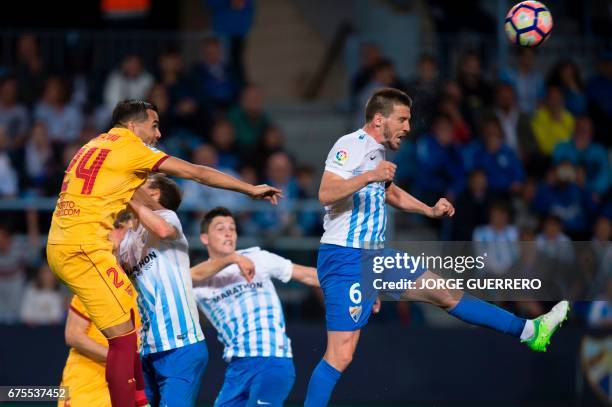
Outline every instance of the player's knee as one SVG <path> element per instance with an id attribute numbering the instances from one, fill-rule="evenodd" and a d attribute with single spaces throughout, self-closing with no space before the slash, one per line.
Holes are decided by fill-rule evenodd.
<path id="1" fill-rule="evenodd" d="M 332 351 L 328 349 L 328 351 L 325 356 L 325 359 L 335 368 L 340 371 L 344 371 L 350 364 L 352 362 L 354 351 L 351 347 L 346 346 L 344 347 L 340 347 Z"/>

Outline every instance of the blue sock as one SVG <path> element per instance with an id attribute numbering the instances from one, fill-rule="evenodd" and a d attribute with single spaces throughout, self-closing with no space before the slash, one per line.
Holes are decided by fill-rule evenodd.
<path id="1" fill-rule="evenodd" d="M 304 407 L 322 407 L 327 405 L 337 381 L 341 377 L 341 372 L 337 370 L 323 359 L 322 359 L 316 367 L 313 372 L 309 383 Z"/>
<path id="2" fill-rule="evenodd" d="M 511 335 L 516 337 L 520 337 L 526 322 L 526 320 L 517 316 L 490 303 L 481 300 L 465 293 L 459 302 L 449 313 L 455 317 L 472 324 L 490 328 L 502 333 Z"/>

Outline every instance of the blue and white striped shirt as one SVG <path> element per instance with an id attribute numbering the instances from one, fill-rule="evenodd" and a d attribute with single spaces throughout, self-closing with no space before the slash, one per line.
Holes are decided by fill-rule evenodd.
<path id="1" fill-rule="evenodd" d="M 257 247 L 239 251 L 239 253 L 251 259 L 255 265 L 255 275 L 251 284 L 246 281 L 235 264 L 229 266 L 194 287 L 194 292 L 198 305 L 217 331 L 219 340 L 224 346 L 223 358 L 228 362 L 235 357 L 292 357 L 291 343 L 286 334 L 284 316 L 281 304 L 271 279 L 272 277 L 287 283 L 291 278 L 293 266 L 291 261 Z"/>
<path id="2" fill-rule="evenodd" d="M 205 340 L 199 322 L 199 316 L 193 293 L 188 252 L 188 244 L 177 216 L 173 211 L 167 210 L 154 211 L 179 231 L 175 240 L 160 240 L 141 225 L 135 230 L 129 230 L 120 245 L 120 259 L 126 271 L 133 281 L 138 293 L 138 306 L 142 321 L 141 335 L 141 353 L 144 355 L 178 348 Z"/>
<path id="3" fill-rule="evenodd" d="M 385 198 L 385 184 L 381 182 L 376 182 L 368 185 L 346 198 L 331 205 L 325 206 L 324 233 L 320 242 L 348 247 L 370 249 L 375 249 L 384 247 L 387 216 Z M 327 157 L 325 170 L 340 176 L 346 180 L 365 172 L 375 169 L 378 164 L 385 159 L 385 147 L 361 129 L 342 137 L 335 143 Z"/>

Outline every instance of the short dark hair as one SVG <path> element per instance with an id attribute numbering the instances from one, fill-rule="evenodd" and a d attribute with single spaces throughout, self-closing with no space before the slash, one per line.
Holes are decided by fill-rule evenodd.
<path id="1" fill-rule="evenodd" d="M 158 113 L 158 108 L 154 104 L 140 100 L 128 99 L 118 103 L 114 109 L 112 115 L 112 126 L 115 127 L 119 126 L 121 127 L 125 127 L 125 123 L 130 120 L 133 120 L 141 122 L 147 120 L 147 110 L 152 110 Z"/>
<path id="2" fill-rule="evenodd" d="M 176 182 L 163 174 L 154 174 L 148 177 L 151 182 L 150 187 L 160 191 L 160 195 L 159 202 L 163 207 L 172 211 L 176 211 L 180 206 L 182 199 L 181 191 Z"/>
<path id="3" fill-rule="evenodd" d="M 376 91 L 369 99 L 365 108 L 365 116 L 366 122 L 370 122 L 374 117 L 376 113 L 381 113 L 384 117 L 388 117 L 392 112 L 395 105 L 404 105 L 410 108 L 412 105 L 412 99 L 404 92 L 398 89 L 392 88 L 383 88 Z"/>
<path id="4" fill-rule="evenodd" d="M 230 217 L 234 219 L 232 212 L 228 208 L 224 207 L 215 207 L 206 213 L 203 218 L 200 225 L 200 234 L 208 233 L 208 229 L 214 218 L 219 216 L 224 217 Z"/>
<path id="5" fill-rule="evenodd" d="M 127 209 L 124 209 L 117 213 L 113 226 L 115 229 L 119 228 L 123 226 L 128 222 L 133 219 L 133 216 L 131 211 Z"/>

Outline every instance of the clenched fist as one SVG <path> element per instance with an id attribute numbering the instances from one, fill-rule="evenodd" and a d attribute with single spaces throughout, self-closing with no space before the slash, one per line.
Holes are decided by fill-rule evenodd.
<path id="1" fill-rule="evenodd" d="M 393 163 L 388 161 L 382 160 L 375 169 L 370 172 L 374 177 L 373 182 L 383 182 L 392 181 L 394 177 L 397 166 Z"/>

